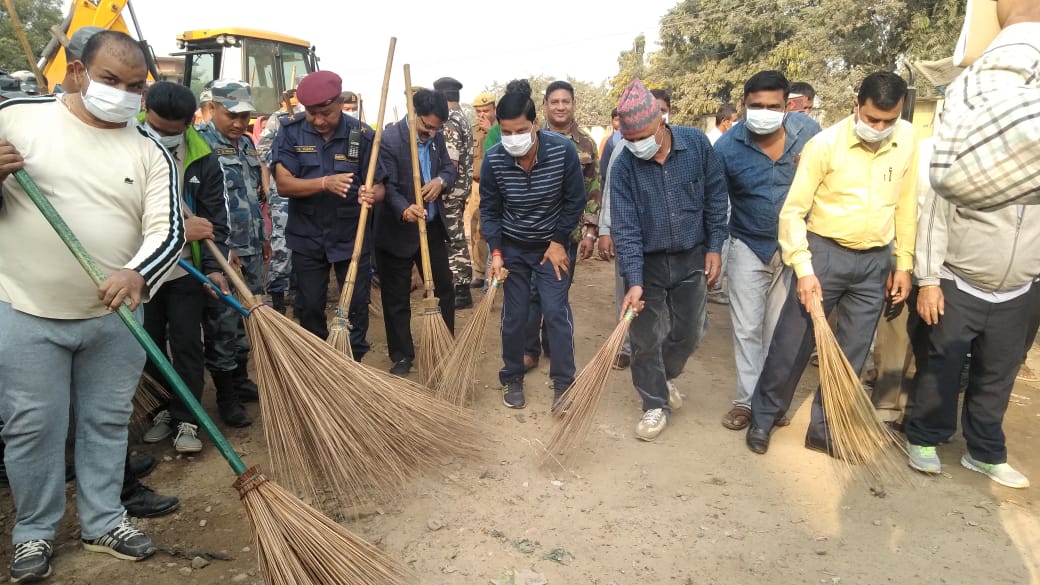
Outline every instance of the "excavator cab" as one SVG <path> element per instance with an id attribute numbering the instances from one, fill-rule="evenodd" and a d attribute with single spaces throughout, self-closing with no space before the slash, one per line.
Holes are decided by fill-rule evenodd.
<path id="1" fill-rule="evenodd" d="M 173 55 L 184 57 L 183 83 L 198 97 L 208 84 L 216 79 L 227 78 L 240 79 L 249 83 L 257 115 L 268 115 L 280 109 L 283 92 L 294 87 L 307 74 L 317 69 L 317 60 L 314 49 L 307 41 L 269 32 L 242 28 L 219 28 L 184 32 L 178 36 L 178 45 L 183 51 Z"/>

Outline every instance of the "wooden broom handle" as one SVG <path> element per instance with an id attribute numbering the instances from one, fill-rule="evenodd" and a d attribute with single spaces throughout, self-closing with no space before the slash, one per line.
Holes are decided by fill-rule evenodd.
<path id="1" fill-rule="evenodd" d="M 365 187 L 367 191 L 373 187 L 375 175 L 377 168 L 383 130 L 384 119 L 393 59 L 396 43 L 396 37 L 391 37 L 386 63 L 374 139 L 365 180 Z M 351 259 L 340 300 L 339 307 L 345 310 L 349 307 L 354 291 L 360 257 L 363 246 L 370 206 L 362 203 Z"/>
<path id="2" fill-rule="evenodd" d="M 225 274 L 242 297 L 247 310 L 252 310 L 260 303 L 251 292 L 250 288 L 238 271 L 226 260 L 212 239 L 203 239 L 202 242 L 213 256 L 221 267 Z M 196 217 L 188 206 L 182 204 L 182 210 L 185 216 L 189 218 Z"/>
<path id="3" fill-rule="evenodd" d="M 404 70 L 407 108 L 413 181 L 416 203 L 421 208 L 425 209 L 425 204 L 421 192 L 422 183 L 417 144 L 416 117 L 413 101 L 413 96 L 409 64 L 404 64 Z M 421 262 L 424 281 L 424 287 L 428 297 L 433 297 L 433 284 L 429 251 L 429 245 L 425 219 L 420 218 L 418 222 Z"/>

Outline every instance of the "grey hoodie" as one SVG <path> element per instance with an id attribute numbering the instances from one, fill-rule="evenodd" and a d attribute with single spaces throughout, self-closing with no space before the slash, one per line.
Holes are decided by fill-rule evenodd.
<path id="1" fill-rule="evenodd" d="M 955 206 L 931 190 L 926 197 L 919 218 L 915 257 L 915 272 L 921 286 L 938 285 L 942 266 L 979 289 L 988 292 L 1005 292 L 1020 288 L 1040 276 L 1040 206 L 1013 205 L 998 210 L 985 212 Z"/>

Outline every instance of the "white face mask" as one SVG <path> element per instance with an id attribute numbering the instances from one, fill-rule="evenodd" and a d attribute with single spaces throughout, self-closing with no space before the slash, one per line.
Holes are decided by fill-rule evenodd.
<path id="1" fill-rule="evenodd" d="M 867 143 L 879 143 L 885 140 L 891 136 L 895 129 L 895 124 L 879 131 L 865 123 L 859 116 L 858 110 L 856 116 L 856 122 L 853 130 L 860 139 Z"/>
<path id="2" fill-rule="evenodd" d="M 359 111 L 357 110 L 352 110 L 350 111 L 344 111 L 344 113 L 348 116 L 353 118 L 358 119 L 359 115 Z"/>
<path id="3" fill-rule="evenodd" d="M 770 134 L 778 130 L 782 126 L 786 113 L 769 110 L 764 108 L 757 109 L 747 109 L 745 124 L 749 131 L 758 135 L 765 135 Z"/>
<path id="4" fill-rule="evenodd" d="M 664 113 L 662 116 L 663 122 L 666 124 L 670 123 L 669 122 L 669 115 L 668 113 Z"/>
<path id="5" fill-rule="evenodd" d="M 522 134 L 510 135 L 502 135 L 501 140 L 504 148 L 508 154 L 514 157 L 521 157 L 527 154 L 533 146 L 533 136 L 529 131 Z"/>
<path id="6" fill-rule="evenodd" d="M 87 74 L 88 86 L 81 94 L 86 109 L 95 117 L 108 123 L 127 123 L 139 113 L 141 108 L 141 95 L 124 91 L 117 88 L 93 81 Z"/>
<path id="7" fill-rule="evenodd" d="M 172 153 L 184 143 L 184 135 L 180 134 L 171 136 L 166 136 L 162 135 L 153 127 L 145 123 L 145 126 L 152 134 L 159 143 L 165 148 Z"/>
<path id="8" fill-rule="evenodd" d="M 634 142 L 626 140 L 625 145 L 633 155 L 642 160 L 649 160 L 655 156 L 660 147 L 656 140 L 656 135 L 660 130 L 660 126 L 658 131 L 651 135 Z"/>

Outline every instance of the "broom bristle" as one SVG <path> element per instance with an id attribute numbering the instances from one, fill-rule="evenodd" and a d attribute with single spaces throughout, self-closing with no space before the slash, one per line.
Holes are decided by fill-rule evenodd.
<path id="1" fill-rule="evenodd" d="M 581 371 L 554 407 L 557 422 L 547 448 L 549 456 L 566 452 L 583 440 L 588 433 L 614 362 L 628 332 L 634 313 L 629 312 L 618 324 L 603 346 L 599 349 L 592 359 Z"/>
<path id="2" fill-rule="evenodd" d="M 327 342 L 329 345 L 353 359 L 352 348 L 350 342 L 350 329 L 348 319 L 341 309 L 337 308 L 329 325 L 329 335 Z"/>
<path id="3" fill-rule="evenodd" d="M 423 468 L 443 458 L 469 455 L 475 453 L 477 425 L 469 412 L 437 400 L 416 383 L 384 373 L 352 360 L 272 309 L 260 305 L 246 318 L 260 392 L 262 420 L 274 472 L 297 492 L 318 497 L 320 490 L 329 490 L 342 506 L 362 503 L 368 491 L 390 496 L 401 492 L 404 481 Z"/>
<path id="4" fill-rule="evenodd" d="M 834 455 L 844 466 L 846 473 L 854 473 L 853 466 L 861 466 L 873 480 L 881 483 L 904 482 L 908 480 L 907 467 L 901 462 L 899 457 L 902 446 L 890 429 L 878 418 L 871 400 L 863 390 L 859 376 L 852 367 L 838 343 L 817 298 L 811 311 L 819 361 L 819 374 L 823 405 L 831 438 Z"/>
<path id="5" fill-rule="evenodd" d="M 132 400 L 133 408 L 130 424 L 135 427 L 142 426 L 150 422 L 150 418 L 162 405 L 166 404 L 169 398 L 169 392 L 162 384 L 148 373 L 143 372 Z"/>
<path id="6" fill-rule="evenodd" d="M 433 377 L 433 387 L 438 398 L 457 406 L 463 406 L 468 403 L 476 376 L 478 354 L 483 347 L 483 340 L 489 316 L 493 311 L 496 294 L 500 287 L 498 281 L 494 280 L 483 298 L 474 310 L 471 319 L 458 337 L 452 350 L 437 368 Z"/>
<path id="7" fill-rule="evenodd" d="M 241 477 L 236 483 L 253 527 L 261 577 L 267 585 L 326 585 L 340 584 L 363 585 L 405 585 L 411 580 L 408 572 L 391 558 L 377 548 L 304 503 L 279 485 L 267 480 L 254 467 Z"/>
<path id="8" fill-rule="evenodd" d="M 454 343 L 453 337 L 441 315 L 437 298 L 431 296 L 424 299 L 424 309 L 419 344 L 417 350 L 417 363 L 419 376 L 421 384 L 428 388 L 432 388 L 435 382 L 434 378 L 438 365 L 442 363 L 451 350 Z"/>

